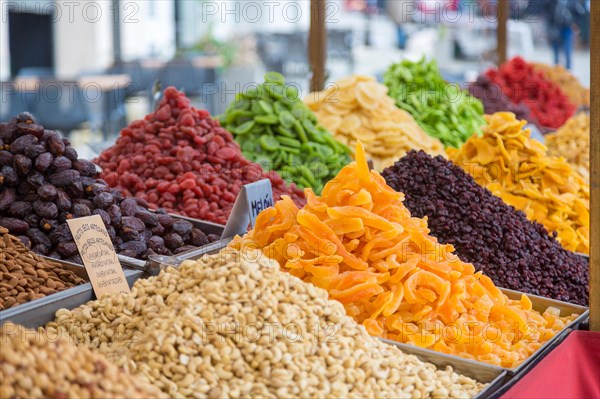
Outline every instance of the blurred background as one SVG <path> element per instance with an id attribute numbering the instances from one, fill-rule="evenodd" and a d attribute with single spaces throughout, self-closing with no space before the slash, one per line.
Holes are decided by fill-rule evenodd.
<path id="1" fill-rule="evenodd" d="M 196 105 L 216 114 L 222 113 L 236 93 L 261 80 L 266 70 L 280 71 L 306 94 L 310 75 L 307 51 L 311 4 L 308 0 L 252 1 L 164 0 L 156 1 L 105 0 L 99 1 L 1 0 L 0 57 L 0 116 L 3 121 L 23 110 L 31 110 L 45 127 L 64 131 L 87 159 L 113 143 L 120 129 L 132 120 L 141 118 L 153 108 L 155 82 L 159 80 L 163 88 L 172 85 L 184 90 Z M 326 80 L 332 81 L 354 73 L 370 74 L 379 77 L 389 65 L 402 59 L 435 58 L 448 81 L 465 84 L 496 62 L 496 0 L 329 0 L 326 9 L 327 43 Z M 554 64 L 556 50 L 560 50 L 560 60 L 585 86 L 589 87 L 589 0 L 568 0 L 558 28 L 548 12 L 548 5 L 556 0 L 510 0 L 511 17 L 508 23 L 508 58 L 519 54 L 528 60 Z M 552 40 L 558 36 L 573 45 L 553 48 Z"/>

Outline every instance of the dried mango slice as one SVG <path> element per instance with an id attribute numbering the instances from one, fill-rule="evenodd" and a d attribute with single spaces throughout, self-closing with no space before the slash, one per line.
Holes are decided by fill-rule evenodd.
<path id="1" fill-rule="evenodd" d="M 368 169 L 365 150 L 358 144 L 356 161 L 342 169 L 334 180 L 326 184 L 320 197 L 306 189 L 307 205 L 299 210 L 287 200 L 279 201 L 272 210 L 263 211 L 259 216 L 254 229 L 245 236 L 236 238 L 230 245 L 241 250 L 247 245 L 261 248 L 265 254 L 277 260 L 283 269 L 302 279 L 328 291 L 330 297 L 343 303 L 348 314 L 356 319 L 371 334 L 506 367 L 514 367 L 522 362 L 577 315 L 562 317 L 559 310 L 549 308 L 543 315 L 533 310 L 531 301 L 526 295 L 517 300 L 510 300 L 493 284 L 492 280 L 452 255 L 454 248 L 450 245 L 443 245 L 430 236 L 426 219 L 413 218 L 403 204 L 403 194 L 392 191 L 378 172 Z M 279 229 L 291 219 L 293 225 L 287 232 Z M 513 151 L 512 145 L 504 145 L 507 152 Z"/>
<path id="2" fill-rule="evenodd" d="M 548 151 L 543 144 L 530 138 L 530 130 L 523 128 L 526 122 L 517 120 L 513 114 L 503 112 L 485 116 L 488 123 L 482 136 L 473 136 L 459 149 L 447 149 L 448 155 L 451 160 L 471 174 L 478 183 L 487 188 L 495 195 L 500 197 L 507 203 L 524 212 L 529 219 L 540 222 L 550 232 L 558 232 L 557 239 L 565 249 L 589 254 L 589 185 L 584 177 L 563 158 L 558 156 L 566 154 Z M 565 129 L 581 130 L 575 137 L 563 132 L 547 139 L 551 144 L 562 141 L 575 143 L 578 137 L 588 141 L 581 146 L 568 147 L 568 151 L 575 157 L 582 156 L 582 163 L 589 165 L 589 117 L 580 116 L 570 121 Z M 585 127 L 574 127 L 580 124 Z"/>

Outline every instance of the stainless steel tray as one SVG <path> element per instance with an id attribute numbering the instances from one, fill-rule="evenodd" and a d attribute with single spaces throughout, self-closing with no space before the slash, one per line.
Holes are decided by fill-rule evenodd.
<path id="1" fill-rule="evenodd" d="M 44 325 L 50 321 L 54 320 L 56 311 L 62 308 L 72 309 L 96 298 L 92 288 L 89 282 L 40 299 L 29 302 L 0 312 L 0 325 L 8 321 L 23 325 L 29 328 L 37 328 Z M 134 282 L 142 276 L 142 272 L 133 270 L 124 270 L 125 276 L 130 287 L 132 286 Z M 84 267 L 72 263 L 70 267 L 77 267 L 83 270 L 87 279 Z"/>
<path id="2" fill-rule="evenodd" d="M 71 288 L 55 294 L 14 307 L 0 312 L 0 325 L 8 321 L 20 324 L 30 328 L 40 327 L 53 320 L 56 311 L 62 308 L 72 309 L 96 298 L 84 266 L 69 262 L 52 258 L 47 258 L 53 261 L 61 263 L 66 268 L 74 272 L 88 282 L 79 286 Z M 145 265 L 146 261 L 127 257 L 119 256 L 120 261 L 124 268 L 124 272 L 130 288 L 136 280 L 145 276 L 144 271 L 127 269 L 126 266 L 139 268 Z M 225 247 L 232 239 L 227 239 L 214 242 L 185 253 L 178 254 L 177 257 L 181 259 L 197 259 L 206 253 L 214 253 Z"/>
<path id="3" fill-rule="evenodd" d="M 232 238 L 225 238 L 206 245 L 198 249 L 180 253 L 176 256 L 185 260 L 197 260 L 202 256 L 206 254 L 213 254 L 219 251 L 227 246 L 232 240 Z"/>
<path id="4" fill-rule="evenodd" d="M 474 398 L 479 399 L 487 398 L 494 392 L 500 388 L 507 381 L 507 372 L 503 368 L 471 360 L 448 355 L 438 352 L 432 351 L 386 339 L 380 338 L 380 340 L 386 343 L 397 347 L 403 352 L 409 354 L 414 355 L 423 361 L 431 363 L 441 369 L 451 366 L 457 372 L 480 382 L 489 384 L 486 388 L 477 394 Z"/>
<path id="5" fill-rule="evenodd" d="M 456 362 L 463 362 L 468 361 L 475 364 L 499 368 L 507 372 L 508 377 L 515 375 L 525 368 L 556 341 L 561 339 L 566 332 L 576 328 L 589 317 L 589 312 L 586 307 L 529 294 L 526 295 L 532 300 L 532 308 L 540 312 L 544 312 L 547 308 L 551 306 L 560 310 L 562 316 L 566 316 L 574 313 L 580 316 L 570 323 L 562 330 L 549 340 L 520 365 L 514 368 L 504 368 L 490 365 L 486 363 L 462 358 L 458 356 L 446 354 L 428 349 L 422 348 L 409 344 L 386 340 L 392 343 L 408 353 L 418 354 L 420 356 L 439 357 L 444 359 L 452 365 Z M 507 289 L 500 290 L 511 299 L 519 299 L 523 293 Z"/>

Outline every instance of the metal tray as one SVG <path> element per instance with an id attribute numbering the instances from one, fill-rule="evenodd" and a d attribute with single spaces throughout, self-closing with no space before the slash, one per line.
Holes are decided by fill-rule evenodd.
<path id="1" fill-rule="evenodd" d="M 37 328 L 53 320 L 56 311 L 62 308 L 72 309 L 96 298 L 84 266 L 61 260 L 45 257 L 53 261 L 60 263 L 67 269 L 71 270 L 88 282 L 78 286 L 0 312 L 0 325 L 8 321 L 24 325 L 29 328 Z M 140 267 L 145 265 L 146 261 L 127 257 L 119 256 L 119 260 L 124 267 L 123 271 L 130 287 L 140 278 L 145 276 L 144 271 L 127 269 L 126 267 Z M 214 242 L 194 250 L 176 255 L 181 259 L 198 259 L 204 254 L 217 252 L 226 246 L 232 239 L 227 239 Z"/>
<path id="2" fill-rule="evenodd" d="M 54 319 L 56 311 L 62 308 L 73 309 L 96 298 L 90 282 L 83 284 L 40 299 L 29 302 L 0 312 L 0 325 L 8 321 L 20 324 L 30 328 L 35 328 L 43 326 Z M 200 258 L 202 255 L 215 253 L 227 246 L 231 239 L 220 240 L 194 250 L 184 253 L 177 255 L 182 259 L 186 259 L 194 260 Z M 51 258 L 47 258 L 53 261 L 61 263 L 66 268 L 73 271 L 85 280 L 89 281 L 85 268 L 81 265 Z M 131 288 L 135 281 L 145 276 L 144 271 L 136 270 L 124 269 L 125 276 Z M 129 260 L 135 264 L 143 264 L 146 262 L 137 259 L 129 258 Z M 125 262 L 120 257 L 121 264 Z"/>
<path id="3" fill-rule="evenodd" d="M 203 255 L 216 253 L 227 246 L 232 240 L 232 238 L 226 238 L 208 244 L 196 250 L 194 250 L 183 252 L 176 256 L 180 258 L 186 260 L 196 260 L 203 256 Z"/>
<path id="4" fill-rule="evenodd" d="M 72 309 L 96 298 L 90 282 L 84 284 L 50 295 L 46 297 L 23 304 L 0 312 L 0 325 L 10 321 L 34 329 L 44 325 L 50 321 L 54 320 L 56 311 L 62 308 Z M 130 287 L 132 286 L 134 282 L 142 276 L 142 272 L 133 270 L 124 270 L 125 276 Z M 82 266 L 71 264 L 71 267 L 78 267 L 84 271 L 87 280 L 87 274 Z"/>
<path id="5" fill-rule="evenodd" d="M 579 325 L 587 320 L 589 316 L 589 312 L 586 307 L 529 294 L 526 294 L 532 302 L 532 309 L 542 312 L 551 306 L 560 310 L 561 316 L 565 316 L 575 313 L 580 315 L 549 340 L 520 365 L 514 368 L 504 368 L 490 365 L 486 363 L 478 361 L 465 359 L 455 355 L 450 355 L 404 343 L 387 340 L 400 348 L 404 351 L 424 357 L 439 357 L 444 359 L 452 365 L 456 362 L 463 362 L 468 361 L 474 364 L 483 365 L 499 368 L 505 371 L 510 378 L 520 372 L 532 362 L 536 360 L 538 356 L 545 352 L 547 348 L 552 347 L 556 341 L 560 340 L 566 332 L 579 327 Z M 500 290 L 511 299 L 519 299 L 523 293 L 507 289 Z"/>
<path id="6" fill-rule="evenodd" d="M 442 353 L 431 351 L 424 351 L 420 348 L 410 345 L 400 343 L 391 340 L 380 338 L 380 340 L 386 343 L 397 347 L 403 352 L 409 354 L 414 355 L 423 361 L 431 363 L 441 369 L 450 366 L 458 373 L 474 379 L 480 382 L 489 384 L 486 388 L 477 394 L 474 398 L 479 399 L 488 398 L 506 382 L 507 378 L 507 372 L 503 368 L 471 360 L 447 355 Z"/>

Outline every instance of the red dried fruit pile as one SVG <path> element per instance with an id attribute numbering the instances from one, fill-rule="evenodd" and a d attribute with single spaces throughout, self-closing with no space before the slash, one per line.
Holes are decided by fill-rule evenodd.
<path id="1" fill-rule="evenodd" d="M 520 57 L 516 57 L 496 69 L 491 69 L 486 72 L 486 76 L 499 86 L 505 95 L 509 97 L 514 103 L 518 104 L 522 102 L 528 106 L 532 116 L 541 127 L 558 128 L 564 124 L 576 111 L 576 107 L 556 84 L 545 78 L 542 72 L 535 70 L 533 66 Z"/>
<path id="2" fill-rule="evenodd" d="M 260 166 L 245 159 L 230 133 L 220 126 L 219 122 L 211 118 L 208 112 L 192 107 L 188 98 L 172 86 L 165 90 L 164 97 L 156 111 L 148 115 L 144 119 L 133 122 L 123 130 L 115 145 L 103 152 L 96 161 L 103 169 L 102 176 L 110 186 L 120 188 L 125 195 L 132 195 L 147 200 L 152 208 L 161 207 L 173 212 L 218 223 L 225 224 L 237 195 L 243 185 L 265 178 L 271 179 L 274 197 L 278 199 L 283 194 L 289 195 L 300 207 L 305 203 L 304 194 L 292 183 L 289 187 L 276 172 L 265 173 Z"/>

